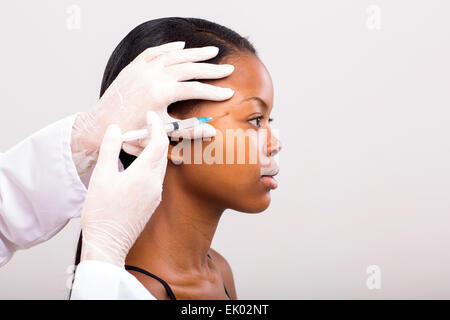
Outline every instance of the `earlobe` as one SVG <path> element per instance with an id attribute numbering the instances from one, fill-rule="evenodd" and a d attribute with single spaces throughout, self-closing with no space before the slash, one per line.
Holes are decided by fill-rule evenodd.
<path id="1" fill-rule="evenodd" d="M 170 142 L 167 155 L 168 161 L 172 161 L 171 162 L 176 165 L 180 165 L 183 164 L 183 159 L 185 155 L 185 147 L 186 143 L 190 140 L 184 139 L 181 140 L 183 141 L 177 141 L 180 139 L 176 138 L 170 138 Z M 190 146 L 190 141 L 189 144 Z"/>

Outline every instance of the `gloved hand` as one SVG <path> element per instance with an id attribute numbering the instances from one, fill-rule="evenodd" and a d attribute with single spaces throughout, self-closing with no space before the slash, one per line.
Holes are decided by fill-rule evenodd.
<path id="1" fill-rule="evenodd" d="M 202 99 L 220 101 L 228 99 L 233 95 L 234 91 L 227 88 L 222 88 L 194 81 L 184 81 L 195 79 L 214 79 L 226 77 L 233 72 L 234 67 L 230 65 L 220 65 L 195 62 L 211 59 L 218 54 L 218 47 L 208 47 L 188 49 L 184 49 L 185 42 L 173 42 L 161 46 L 149 48 L 144 51 L 122 70 L 92 110 L 78 115 L 73 126 L 71 147 L 74 161 L 80 176 L 88 172 L 90 168 L 94 165 L 98 155 L 98 149 L 106 129 L 112 123 L 119 125 L 123 132 L 144 128 L 146 111 L 151 110 L 159 113 L 161 117 L 166 118 L 168 105 L 177 101 L 193 99 Z M 212 137 L 215 133 L 214 128 L 208 124 L 202 124 L 203 130 L 197 131 L 207 137 Z M 139 145 L 139 141 L 123 145 L 126 151 L 127 146 Z"/>
<path id="2" fill-rule="evenodd" d="M 92 175 L 81 217 L 82 231 L 83 235 L 81 261 L 86 260 L 94 260 L 106 262 L 122 267 L 127 254 L 160 202 L 163 182 L 167 163 L 167 154 L 169 141 L 162 122 L 160 118 L 156 113 L 149 111 L 147 116 L 150 135 L 148 144 L 137 159 L 125 171 L 119 172 L 118 165 L 118 158 L 121 147 L 121 129 L 116 125 L 109 126 L 104 137 L 100 150 L 97 164 Z"/>

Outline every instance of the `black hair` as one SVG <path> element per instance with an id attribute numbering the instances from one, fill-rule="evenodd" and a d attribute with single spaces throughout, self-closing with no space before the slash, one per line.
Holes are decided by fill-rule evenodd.
<path id="1" fill-rule="evenodd" d="M 216 23 L 204 19 L 194 18 L 168 17 L 148 21 L 141 24 L 128 33 L 115 49 L 109 59 L 104 72 L 100 93 L 100 98 L 118 75 L 123 68 L 124 68 L 146 49 L 152 47 L 175 41 L 185 41 L 185 48 L 194 48 L 208 46 L 215 46 L 219 48 L 219 52 L 217 56 L 204 62 L 211 63 L 218 63 L 222 61 L 226 58 L 238 53 L 249 53 L 257 55 L 255 48 L 248 40 L 232 30 Z M 135 157 L 126 153 L 122 150 L 120 154 L 120 159 L 125 168 L 127 167 L 134 161 Z M 80 261 L 82 244 L 82 234 L 80 234 L 76 252 L 75 265 L 78 265 Z M 176 105 L 180 105 L 187 102 L 183 101 L 172 104 L 169 108 L 169 112 Z"/>

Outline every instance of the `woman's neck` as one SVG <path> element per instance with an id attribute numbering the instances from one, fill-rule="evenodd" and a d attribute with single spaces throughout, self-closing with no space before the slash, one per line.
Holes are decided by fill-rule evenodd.
<path id="1" fill-rule="evenodd" d="M 174 173 L 167 170 L 164 185 L 161 203 L 155 211 L 146 227 L 127 256 L 126 264 L 134 265 L 151 270 L 171 270 L 177 273 L 202 274 L 208 270 L 207 254 L 221 216 L 224 210 L 214 206 L 203 197 L 189 190 L 178 183 Z"/>

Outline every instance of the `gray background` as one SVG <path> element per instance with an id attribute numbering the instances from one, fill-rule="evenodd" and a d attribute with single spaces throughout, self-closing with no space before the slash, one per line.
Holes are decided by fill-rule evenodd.
<path id="1" fill-rule="evenodd" d="M 450 204 L 449 82 L 450 68 L 450 2 L 443 0 L 413 1 L 409 0 L 207 1 L 128 1 L 119 3 L 106 1 L 17 1 L 2 5 L 0 20 L 1 50 L 1 129 L 0 150 L 5 150 L 43 126 L 77 111 L 89 109 L 96 101 L 104 67 L 114 47 L 134 27 L 144 21 L 165 16 L 187 16 L 200 17 L 221 23 L 250 38 L 273 77 L 276 93 L 273 115 L 284 147 L 280 159 L 279 189 L 274 192 L 272 204 L 266 212 L 256 215 L 233 212 L 226 212 L 212 245 L 227 258 L 233 268 L 239 299 L 359 298 L 363 299 L 396 298 L 450 298 L 449 218 Z M 0 270 L 0 298 L 67 298 L 67 268 L 72 264 L 80 222 L 76 219 L 50 241 L 30 250 L 18 252 L 10 262 Z M 81 9 L 81 30 L 68 30 L 66 7 L 76 3 Z M 366 285 L 368 265 L 378 265 L 381 270 L 381 290 L 369 290 Z M 378 5 L 381 10 L 381 30 L 372 30 L 366 26 L 368 5 Z"/>

